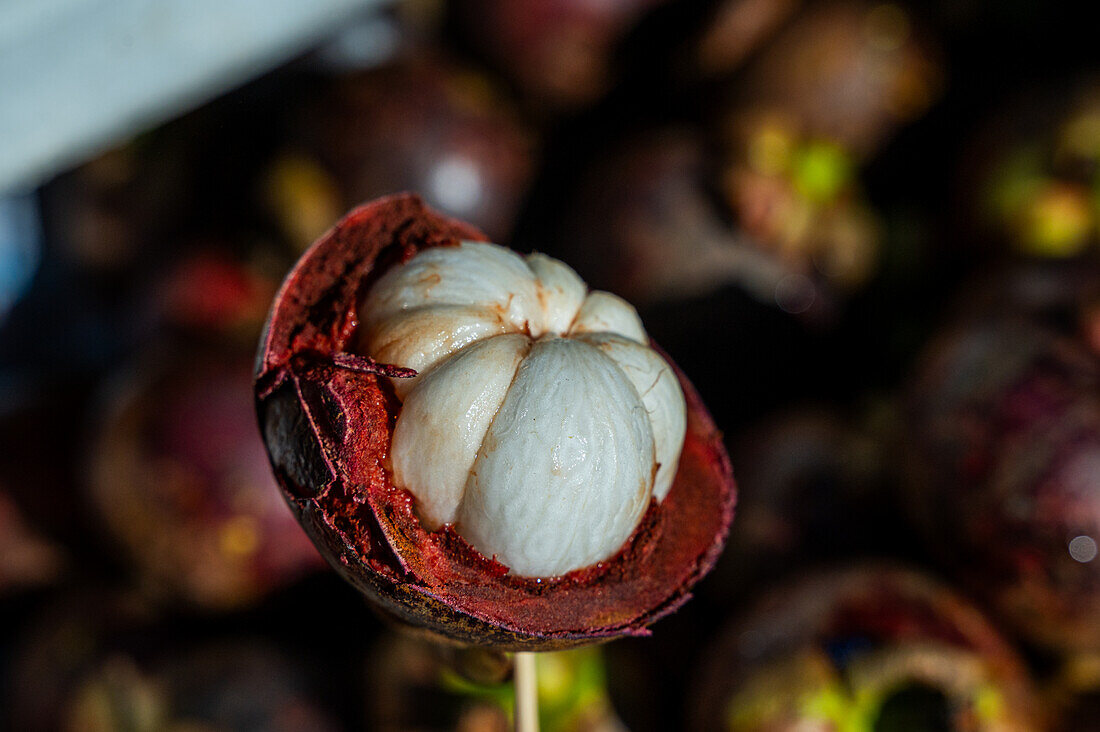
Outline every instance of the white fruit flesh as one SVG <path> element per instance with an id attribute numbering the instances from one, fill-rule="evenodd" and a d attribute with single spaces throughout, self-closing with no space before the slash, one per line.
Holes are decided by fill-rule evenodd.
<path id="1" fill-rule="evenodd" d="M 580 335 L 577 339 L 595 346 L 614 361 L 625 374 L 640 397 L 649 417 L 654 439 L 655 457 L 659 467 L 653 484 L 653 495 L 659 501 L 664 499 L 671 487 L 675 474 L 686 428 L 686 404 L 680 385 L 668 364 L 652 349 L 612 333 L 595 333 Z"/>
<path id="2" fill-rule="evenodd" d="M 479 551 L 497 555 L 515 574 L 542 576 L 563 574 L 614 554 L 634 530 L 651 498 L 654 462 L 653 439 L 639 396 L 621 370 L 597 349 L 577 340 L 554 338 L 537 341 L 516 374 L 516 378 L 477 455 L 459 511 L 456 529 Z"/>
<path id="3" fill-rule="evenodd" d="M 498 559 L 515 575 L 549 577 L 585 567 L 613 556 L 635 529 L 652 498 L 663 501 L 673 482 L 685 432 L 685 401 L 679 383 L 665 360 L 652 350 L 637 314 L 628 303 L 608 293 L 587 291 L 582 280 L 567 265 L 541 254 L 523 257 L 496 245 L 464 241 L 460 246 L 428 249 L 386 273 L 372 288 L 360 311 L 362 349 L 374 359 L 418 370 L 416 379 L 393 379 L 396 394 L 403 399 L 390 450 L 394 483 L 415 495 L 420 518 L 431 531 L 450 523 L 479 553 Z"/>
<path id="4" fill-rule="evenodd" d="M 463 350 L 423 378 L 423 382 L 405 399 L 393 438 L 392 466 L 399 483 L 419 498 L 421 517 L 431 526 L 454 523 L 470 474 L 488 430 L 505 399 L 520 363 L 531 348 L 529 338 L 519 334 L 507 334 L 483 340 Z"/>

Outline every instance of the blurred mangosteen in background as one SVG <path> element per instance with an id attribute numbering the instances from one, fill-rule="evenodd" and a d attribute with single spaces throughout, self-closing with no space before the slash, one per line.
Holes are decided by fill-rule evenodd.
<path id="1" fill-rule="evenodd" d="M 47 232 L 58 259 L 95 277 L 109 280 L 132 273 L 132 268 L 174 238 L 194 212 L 195 159 L 189 137 L 170 129 L 162 129 L 104 153 L 57 179 L 44 189 L 43 201 Z"/>
<path id="2" fill-rule="evenodd" d="M 377 69 L 341 75 L 322 81 L 322 91 L 299 112 L 289 142 L 264 174 L 263 193 L 268 208 L 282 232 L 300 252 L 352 207 L 383 195 L 416 190 L 430 206 L 470 222 L 485 231 L 494 242 L 506 243 L 533 179 L 538 157 L 538 140 L 493 82 L 483 75 L 432 52 Z"/>
<path id="3" fill-rule="evenodd" d="M 858 181 L 858 165 L 851 153 L 838 143 L 802 133 L 796 120 L 754 107 L 729 124 L 729 150 L 719 174 L 720 193 L 749 242 L 768 253 L 803 280 L 821 282 L 820 287 L 841 296 L 853 292 L 868 281 L 876 271 L 885 232 L 877 214 L 871 208 Z"/>
<path id="4" fill-rule="evenodd" d="M 939 87 L 939 69 L 926 45 L 918 43 L 908 14 L 898 6 L 842 3 L 817 6 L 799 15 L 730 86 L 731 91 L 710 121 L 715 140 L 713 146 L 689 128 L 651 133 L 619 145 L 584 175 L 572 214 L 560 238 L 562 248 L 577 253 L 578 268 L 592 280 L 642 305 L 706 295 L 725 285 L 739 286 L 758 300 L 811 319 L 832 319 L 840 303 L 874 276 L 885 231 L 858 183 L 860 168 L 900 126 L 927 110 Z"/>
<path id="5" fill-rule="evenodd" d="M 1033 257 L 1058 259 L 1075 257 L 1100 245 L 1100 80 L 1094 78 L 1081 83 L 1062 82 L 1025 94 L 997 114 L 975 137 L 968 150 L 960 177 L 961 197 L 966 205 L 960 225 L 979 242 Z"/>
<path id="6" fill-rule="evenodd" d="M 289 258 L 272 245 L 254 247 L 252 252 L 242 256 L 222 237 L 191 237 L 176 260 L 157 273 L 146 290 L 137 294 L 137 303 L 133 310 L 141 321 L 136 328 L 145 338 L 163 337 L 166 333 L 207 342 L 220 342 L 245 352 L 251 348 L 260 331 L 279 281 L 289 262 Z"/>
<path id="7" fill-rule="evenodd" d="M 0 598 L 17 589 L 53 584 L 61 575 L 65 561 L 62 549 L 36 532 L 26 521 L 18 506 L 0 481 Z"/>
<path id="8" fill-rule="evenodd" d="M 867 201 L 859 180 L 861 169 L 901 127 L 924 114 L 938 94 L 941 74 L 935 52 L 919 36 L 909 12 L 897 5 L 849 2 L 814 5 L 798 15 L 733 82 L 712 126 L 722 150 L 715 176 L 717 190 L 748 239 L 794 271 L 842 297 L 856 291 L 875 274 L 884 238 L 883 225 Z"/>
<path id="9" fill-rule="evenodd" d="M 729 223 L 707 189 L 706 150 L 698 133 L 686 127 L 655 131 L 620 144 L 586 172 L 573 199 L 575 203 L 555 247 L 593 287 L 609 289 L 643 308 L 661 301 L 708 294 L 733 281 L 761 301 L 773 303 L 785 290 L 790 271 L 749 244 L 745 236 Z M 798 293 L 794 293 L 795 309 L 803 307 Z"/>
<path id="10" fill-rule="evenodd" d="M 916 571 L 885 565 L 865 564 L 814 573 L 765 593 L 749 612 L 732 624 L 709 650 L 696 675 L 697 698 L 692 727 L 701 730 L 873 730 L 877 732 L 900 730 L 1028 731 L 1046 728 L 1038 697 L 1021 659 L 976 608 L 936 581 Z"/>
<path id="11" fill-rule="evenodd" d="M 0 720 L 11 728 L 31 732 L 61 730 L 108 732 L 122 729 L 137 732 L 200 730 L 207 732 L 273 731 L 284 732 L 311 730 L 330 732 L 343 728 L 324 709 L 318 690 L 318 679 L 303 666 L 291 662 L 278 648 L 261 639 L 246 636 L 229 639 L 194 634 L 154 618 L 147 607 L 131 598 L 105 595 L 66 595 L 23 631 L 7 672 L 11 680 Z"/>
<path id="12" fill-rule="evenodd" d="M 870 158 L 899 128 L 922 115 L 938 97 L 942 83 L 939 56 L 910 11 L 898 4 L 843 1 L 810 5 L 779 33 L 731 84 L 718 125 L 738 148 L 744 141 L 742 114 L 766 115 L 785 120 L 797 135 L 812 141 L 825 140 L 843 149 L 856 164 Z"/>
<path id="13" fill-rule="evenodd" d="M 620 76 L 617 53 L 623 41 L 645 16 L 670 0 L 467 0 L 458 0 L 452 7 L 466 44 L 513 81 L 531 107 L 549 114 L 573 112 L 592 104 L 608 92 Z"/>
<path id="14" fill-rule="evenodd" d="M 911 511 L 933 554 L 999 618 L 1033 642 L 1059 651 L 1100 650 L 1100 564 L 1095 561 L 1100 537 L 1100 399 L 1097 357 L 1078 340 L 1027 320 L 991 317 L 964 323 L 942 334 L 928 349 L 909 388 L 910 456 L 908 497 Z"/>
<path id="15" fill-rule="evenodd" d="M 91 450 L 89 497 L 114 541 L 123 548 L 147 590 L 165 598 L 182 599 L 202 608 L 223 609 L 247 605 L 323 566 L 323 562 L 283 500 L 271 472 L 251 403 L 251 352 L 242 348 L 188 341 L 148 348 L 144 358 L 112 385 Z"/>
<path id="16" fill-rule="evenodd" d="M 489 649 L 469 648 L 461 651 L 402 633 L 389 633 L 380 640 L 370 657 L 367 668 L 367 729 L 389 732 L 458 730 L 462 732 L 507 732 L 513 728 L 514 700 L 511 655 Z M 600 649 L 594 646 L 581 649 L 540 653 L 536 655 L 540 727 L 543 732 L 625 732 L 625 728 L 614 712 L 606 688 L 606 672 Z"/>
<path id="17" fill-rule="evenodd" d="M 898 518 L 890 501 L 892 476 L 888 475 L 886 429 L 880 424 L 862 423 L 828 407 L 801 407 L 777 414 L 731 438 L 731 455 L 740 488 L 736 531 L 732 534 L 710 580 L 700 588 L 700 593 L 726 607 L 742 605 L 762 583 L 812 565 L 843 557 L 896 548 L 899 543 Z"/>

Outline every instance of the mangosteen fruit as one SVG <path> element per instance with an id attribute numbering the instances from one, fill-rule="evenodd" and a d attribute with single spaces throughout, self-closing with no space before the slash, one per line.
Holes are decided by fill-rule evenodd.
<path id="1" fill-rule="evenodd" d="M 914 520 L 945 569 L 964 582 L 1005 623 L 1032 642 L 1057 650 L 1100 649 L 1100 564 L 1096 562 L 1100 528 L 1100 375 L 1095 355 L 1078 339 L 1024 319 L 992 317 L 955 326 L 930 345 L 909 388 L 911 483 L 906 495 Z"/>
<path id="2" fill-rule="evenodd" d="M 358 202 L 405 190 L 418 190 L 432 207 L 477 225 L 498 241 L 508 240 L 533 179 L 539 150 L 535 133 L 522 121 L 505 93 L 484 75 L 435 53 L 370 70 L 343 74 L 330 79 L 294 123 L 289 144 L 270 165 L 262 185 L 267 208 L 296 251 L 302 251 L 345 211 Z"/>
<path id="3" fill-rule="evenodd" d="M 614 636 L 646 634 L 648 625 L 686 601 L 689 588 L 711 567 L 725 539 L 735 496 L 728 459 L 715 426 L 689 382 L 648 339 L 633 308 L 616 296 L 588 289 L 567 265 L 538 253 L 525 258 L 487 242 L 477 229 L 437 214 L 411 194 L 372 201 L 352 212 L 307 252 L 287 277 L 276 299 L 261 343 L 256 372 L 257 411 L 271 461 L 288 501 L 331 564 L 389 615 L 453 640 L 523 651 L 562 648 Z"/>
<path id="4" fill-rule="evenodd" d="M 1036 691 L 1020 658 L 979 611 L 944 585 L 918 572 L 891 565 L 859 564 L 812 573 L 764 594 L 745 615 L 733 622 L 704 659 L 698 680 L 694 727 L 701 730 L 866 730 L 875 732 L 939 730 L 1032 730 L 1044 728 Z"/>
<path id="5" fill-rule="evenodd" d="M 103 399 L 108 405 L 92 441 L 88 493 L 96 514 L 146 591 L 160 599 L 183 600 L 200 608 L 222 610 L 247 606 L 325 565 L 278 495 L 249 406 L 251 387 L 249 353 L 233 346 L 182 340 L 149 345 L 141 360 L 114 380 Z"/>
<path id="6" fill-rule="evenodd" d="M 781 30 L 778 36 L 763 49 L 729 88 L 726 123 L 732 123 L 735 131 L 742 113 L 764 114 L 789 120 L 809 139 L 833 141 L 859 160 L 869 159 L 900 126 L 924 113 L 938 95 L 943 81 L 939 54 L 910 11 L 898 4 L 841 0 L 810 5 Z"/>

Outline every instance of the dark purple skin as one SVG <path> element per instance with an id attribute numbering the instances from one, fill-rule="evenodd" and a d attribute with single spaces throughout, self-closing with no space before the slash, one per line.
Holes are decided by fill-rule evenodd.
<path id="1" fill-rule="evenodd" d="M 693 730 L 725 729 L 731 702 L 740 690 L 765 677 L 773 680 L 772 725 L 760 730 L 829 729 L 833 727 L 805 726 L 810 718 L 798 702 L 797 690 L 814 683 L 810 657 L 836 677 L 840 685 L 883 682 L 889 674 L 891 683 L 876 692 L 885 697 L 912 686 L 934 689 L 946 696 L 946 716 L 932 729 L 1043 729 L 1036 691 L 1021 659 L 977 609 L 936 580 L 916 571 L 886 564 L 863 563 L 814 572 L 772 588 L 756 600 L 748 611 L 734 621 L 707 651 L 696 676 Z M 987 682 L 995 686 L 1004 706 L 995 711 L 1002 726 L 986 727 L 964 711 Z M 968 678 L 967 662 L 956 666 L 961 653 L 968 663 L 980 663 L 988 677 Z M 851 669 L 860 663 L 872 665 L 855 676 Z M 868 678 L 867 670 L 879 669 Z"/>
<path id="2" fill-rule="evenodd" d="M 1078 340 L 1025 320 L 987 318 L 963 324 L 931 345 L 909 389 L 911 486 L 907 494 L 914 520 L 945 567 L 983 600 L 1000 619 L 1033 642 L 1062 651 L 1100 648 L 1100 565 L 1091 554 L 1100 535 L 1100 472 L 1096 468 L 1100 447 L 1100 371 L 1095 356 Z"/>
<path id="3" fill-rule="evenodd" d="M 721 438 L 693 387 L 678 373 L 687 402 L 688 429 L 676 479 L 666 499 L 652 506 L 618 554 L 605 561 L 560 577 L 534 579 L 507 575 L 507 568 L 477 553 L 449 527 L 429 533 L 414 514 L 412 494 L 394 487 L 384 463 L 399 405 L 386 378 L 408 372 L 395 366 L 377 363 L 355 353 L 358 300 L 378 275 L 426 247 L 455 245 L 461 240 L 485 240 L 478 230 L 435 213 L 412 194 L 383 198 L 354 210 L 305 254 L 288 276 L 276 298 L 261 344 L 256 370 L 256 396 L 260 424 L 283 494 L 328 562 L 384 612 L 407 623 L 459 642 L 492 645 L 511 650 L 545 650 L 570 647 L 617 636 L 648 634 L 648 625 L 688 600 L 690 587 L 709 570 L 721 549 L 732 517 L 736 491 Z"/>
<path id="4" fill-rule="evenodd" d="M 406 190 L 420 191 L 426 203 L 449 215 L 462 218 L 485 231 L 496 242 L 506 244 L 534 175 L 539 143 L 501 92 L 488 79 L 471 70 L 432 55 L 423 55 L 379 69 L 350 74 L 334 79 L 303 116 L 295 132 L 308 155 L 313 155 L 333 178 L 340 195 L 339 212 L 364 201 Z"/>

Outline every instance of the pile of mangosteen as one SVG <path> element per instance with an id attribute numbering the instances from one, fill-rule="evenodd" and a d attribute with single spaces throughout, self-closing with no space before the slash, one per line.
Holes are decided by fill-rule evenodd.
<path id="1" fill-rule="evenodd" d="M 1001 4 L 840 0 L 398 0 L 365 10 L 306 53 L 218 99 L 105 151 L 27 195 L 0 197 L 0 728 L 26 730 L 506 730 L 536 721 L 545 732 L 684 730 L 867 732 L 1100 730 L 1100 85 L 1098 52 L 1085 14 L 1033 0 Z M 534 654 L 535 686 L 517 684 L 520 654 Z M 534 695 L 538 719 L 526 718 L 516 693 Z"/>

